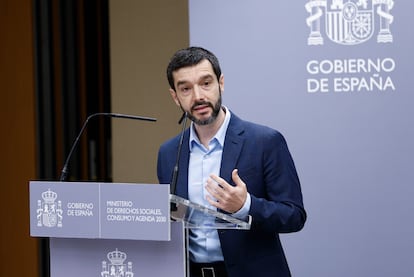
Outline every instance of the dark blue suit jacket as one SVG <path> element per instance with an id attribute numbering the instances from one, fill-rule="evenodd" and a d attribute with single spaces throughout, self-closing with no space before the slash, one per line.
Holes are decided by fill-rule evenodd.
<path id="1" fill-rule="evenodd" d="M 295 167 L 284 138 L 279 132 L 270 128 L 242 120 L 232 113 L 231 118 L 226 135 L 221 164 L 220 176 L 232 185 L 231 173 L 233 169 L 237 168 L 241 179 L 247 184 L 247 189 L 251 196 L 251 207 L 249 213 L 252 217 L 252 225 L 250 231 L 230 230 L 219 230 L 219 235 L 226 266 L 230 277 L 251 277 L 290 276 L 290 272 L 280 241 L 278 234 L 299 231 L 304 226 L 306 215 L 303 205 L 300 184 Z M 159 149 L 157 171 L 160 183 L 170 183 L 176 159 L 179 140 L 179 135 L 163 144 Z M 188 128 L 184 136 L 177 180 L 176 194 L 188 199 L 189 132 Z"/>

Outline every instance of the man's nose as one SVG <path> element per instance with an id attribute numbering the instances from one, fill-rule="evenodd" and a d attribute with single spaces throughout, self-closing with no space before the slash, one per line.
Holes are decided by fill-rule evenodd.
<path id="1" fill-rule="evenodd" d="M 197 85 L 195 85 L 193 89 L 193 94 L 195 99 L 199 100 L 200 99 L 204 99 L 204 94 L 201 88 Z"/>

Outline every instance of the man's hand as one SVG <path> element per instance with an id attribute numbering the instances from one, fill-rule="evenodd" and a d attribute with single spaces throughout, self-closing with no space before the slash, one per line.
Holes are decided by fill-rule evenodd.
<path id="1" fill-rule="evenodd" d="M 219 176 L 212 174 L 206 183 L 206 190 L 210 193 L 206 197 L 207 200 L 212 206 L 230 213 L 234 213 L 241 209 L 246 201 L 247 195 L 247 190 L 246 185 L 241 179 L 238 174 L 238 170 L 234 169 L 232 172 L 232 179 L 236 186 L 232 186 Z"/>

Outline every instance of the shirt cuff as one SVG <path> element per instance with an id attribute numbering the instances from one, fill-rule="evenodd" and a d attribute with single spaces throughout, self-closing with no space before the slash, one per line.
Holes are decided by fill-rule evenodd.
<path id="1" fill-rule="evenodd" d="M 250 210 L 251 202 L 251 197 L 249 193 L 247 193 L 246 201 L 245 202 L 241 209 L 240 209 L 236 212 L 231 215 L 241 220 L 243 220 L 247 219 Z"/>

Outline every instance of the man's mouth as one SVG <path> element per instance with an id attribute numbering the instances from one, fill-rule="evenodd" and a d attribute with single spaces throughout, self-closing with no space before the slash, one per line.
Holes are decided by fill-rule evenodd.
<path id="1" fill-rule="evenodd" d="M 207 111 L 204 111 L 211 106 L 207 103 L 205 104 L 201 104 L 193 106 L 192 110 L 196 112 L 202 113 Z"/>

